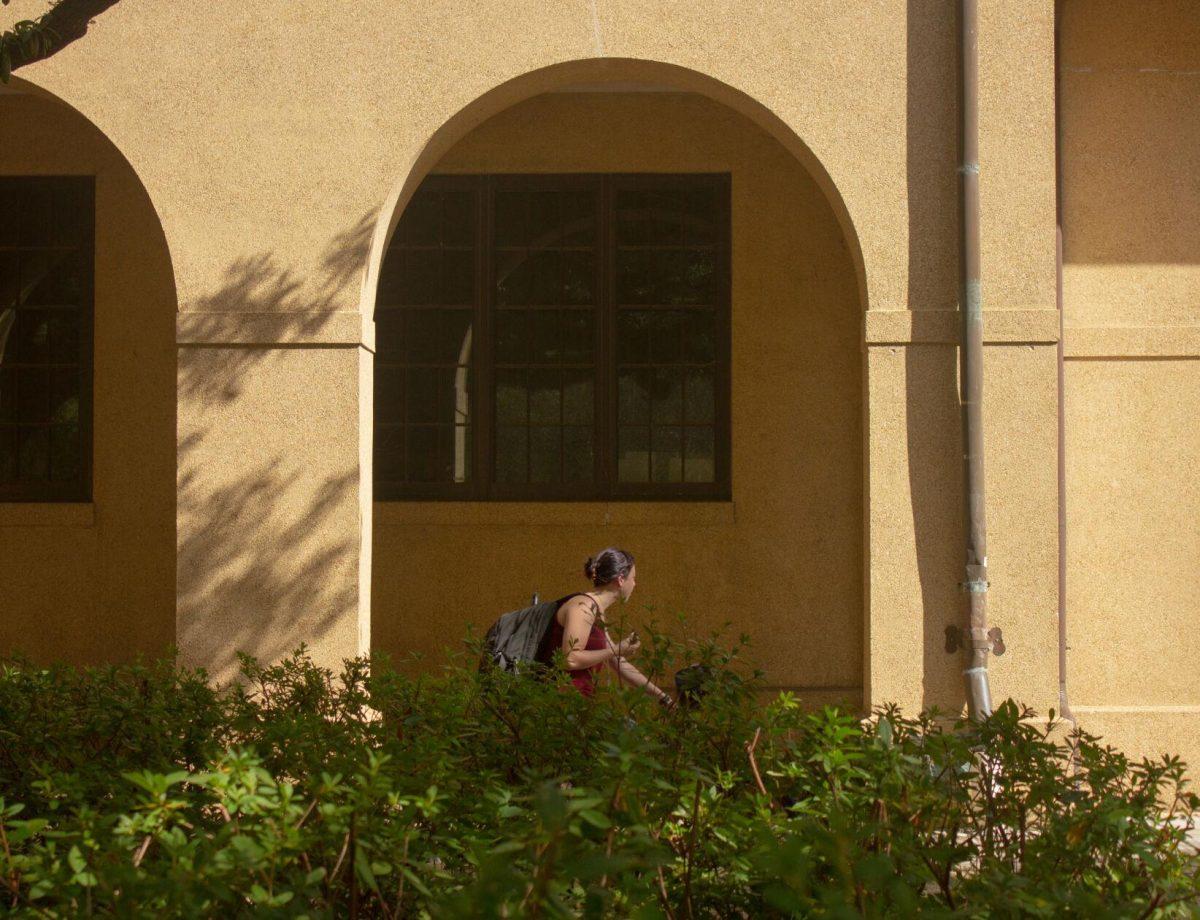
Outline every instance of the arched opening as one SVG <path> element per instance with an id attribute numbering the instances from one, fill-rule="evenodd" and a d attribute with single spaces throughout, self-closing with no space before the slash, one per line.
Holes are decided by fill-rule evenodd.
<path id="1" fill-rule="evenodd" d="M 726 86 L 689 70 L 639 61 L 582 61 L 546 69 L 504 85 L 459 113 L 427 145 L 379 221 L 363 296 L 364 311 L 377 317 L 378 368 L 399 334 L 388 327 L 390 262 L 408 244 L 395 236 L 409 206 L 435 183 L 479 182 L 492 203 L 500 186 L 561 176 L 614 201 L 624 177 L 649 177 L 651 184 L 716 176 L 727 182 L 728 317 L 720 345 L 728 349 L 727 404 L 728 475 L 726 490 L 688 492 L 685 472 L 677 494 L 629 493 L 619 475 L 611 491 L 543 490 L 529 500 L 521 490 L 436 495 L 377 495 L 373 507 L 372 647 L 398 657 L 416 651 L 431 655 L 457 644 L 469 621 L 481 625 L 539 591 L 545 596 L 577 588 L 579 562 L 603 545 L 623 545 L 639 558 L 639 590 L 630 609 L 631 619 L 684 612 L 698 630 L 731 623 L 735 634 L 746 632 L 770 686 L 796 688 L 812 701 L 862 699 L 864 628 L 861 314 L 865 289 L 862 262 L 846 210 L 824 170 L 799 139 L 766 109 Z M 499 481 L 504 393 L 495 372 L 473 406 L 455 378 L 447 376 L 444 423 L 458 435 L 463 407 L 495 449 L 472 455 L 463 439 L 447 439 L 445 476 L 453 483 L 474 474 Z M 465 313 L 452 338 L 460 353 L 485 351 L 487 369 L 497 368 L 501 309 L 478 330 Z M 598 361 L 613 361 L 609 382 L 619 401 L 620 353 L 631 346 L 626 327 L 617 328 L 629 298 L 610 297 L 613 335 L 598 347 Z M 505 261 L 493 204 L 483 210 L 492 250 L 479 285 L 495 290 L 515 263 Z M 610 443 L 596 443 L 616 470 L 635 453 L 623 447 L 619 404 Z M 604 291 L 622 285 L 619 238 L 607 264 L 619 266 L 598 281 Z M 623 220 L 620 204 L 595 214 L 606 227 Z M 387 462 L 392 445 L 376 442 L 375 463 Z M 549 231 L 560 235 L 574 232 L 566 217 Z M 687 314 L 684 343 L 700 315 Z M 651 267 L 652 283 L 664 272 L 661 261 Z M 377 388 L 389 385 L 377 369 Z"/>
<path id="2" fill-rule="evenodd" d="M 164 654 L 175 640 L 175 280 L 159 217 L 134 169 L 101 130 L 69 105 L 24 80 L 15 78 L 0 94 L 0 184 L 8 197 L 0 211 L 7 246 L 0 246 L 0 418 L 0 522 L 4 525 L 5 549 L 0 561 L 0 653 L 23 652 L 37 660 L 100 663 Z"/>

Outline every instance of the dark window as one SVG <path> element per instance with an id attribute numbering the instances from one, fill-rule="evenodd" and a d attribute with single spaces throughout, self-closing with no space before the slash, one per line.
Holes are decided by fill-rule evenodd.
<path id="1" fill-rule="evenodd" d="M 94 183 L 91 177 L 0 177 L 0 501 L 85 501 L 91 498 L 91 409 L 94 228 Z"/>
<path id="2" fill-rule="evenodd" d="M 376 310 L 375 495 L 382 500 L 408 498 L 545 500 L 728 498 L 729 492 L 729 181 L 726 175 L 431 176 L 420 186 L 400 221 L 382 267 Z"/>

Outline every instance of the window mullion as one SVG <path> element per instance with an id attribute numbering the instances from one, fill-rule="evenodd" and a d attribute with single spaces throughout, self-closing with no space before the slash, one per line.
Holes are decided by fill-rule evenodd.
<path id="1" fill-rule="evenodd" d="M 598 218 L 598 253 L 597 318 L 598 326 L 596 364 L 596 386 L 597 402 L 595 418 L 596 494 L 605 500 L 612 497 L 616 473 L 616 396 L 615 285 L 613 193 L 611 177 L 603 174 L 600 178 Z"/>
<path id="2" fill-rule="evenodd" d="M 473 350 L 476 367 L 476 390 L 474 448 L 476 482 L 473 493 L 477 499 L 488 499 L 492 493 L 491 474 L 493 468 L 494 434 L 493 410 L 494 398 L 493 349 L 493 251 L 494 243 L 493 198 L 494 180 L 488 176 L 479 176 L 477 182 L 477 277 L 475 306 L 477 345 Z"/>

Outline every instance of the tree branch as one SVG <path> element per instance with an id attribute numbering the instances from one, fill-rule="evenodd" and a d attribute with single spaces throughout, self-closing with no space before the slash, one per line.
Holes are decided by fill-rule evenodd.
<path id="1" fill-rule="evenodd" d="M 92 20 L 118 2 L 118 0 L 58 0 L 49 10 L 36 20 L 28 20 L 17 23 L 13 29 L 0 33 L 0 80 L 6 83 L 10 72 L 51 56 L 85 35 Z M 3 0 L 5 6 L 9 0 Z"/>

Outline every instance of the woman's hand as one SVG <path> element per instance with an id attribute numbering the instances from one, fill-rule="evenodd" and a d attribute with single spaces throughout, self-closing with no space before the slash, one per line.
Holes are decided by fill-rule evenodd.
<path id="1" fill-rule="evenodd" d="M 613 645 L 615 657 L 622 658 L 627 658 L 637 653 L 641 647 L 640 641 L 635 631 L 628 636 Z"/>

